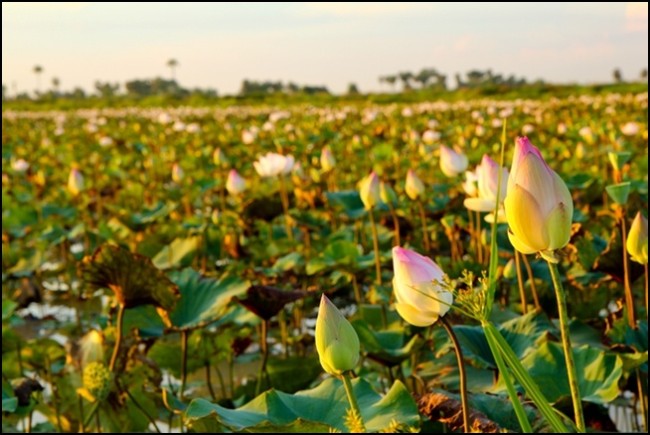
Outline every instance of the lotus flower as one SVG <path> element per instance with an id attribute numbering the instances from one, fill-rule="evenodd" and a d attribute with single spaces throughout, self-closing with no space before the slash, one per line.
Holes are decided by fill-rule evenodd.
<path id="1" fill-rule="evenodd" d="M 412 325 L 422 327 L 428 326 L 437 321 L 439 317 L 445 315 L 453 302 L 453 295 L 441 285 L 444 275 L 443 270 L 429 258 L 407 249 L 399 247 L 394 247 L 392 252 L 394 272 L 393 286 L 396 299 L 395 307 L 402 318 Z"/>
<path id="2" fill-rule="evenodd" d="M 245 179 L 241 177 L 235 169 L 231 169 L 229 173 L 226 183 L 226 188 L 229 193 L 236 196 L 244 192 L 246 188 L 246 183 Z"/>
<path id="3" fill-rule="evenodd" d="M 648 221 L 639 211 L 634 219 L 629 231 L 626 243 L 626 248 L 633 261 L 643 264 L 648 264 Z"/>
<path id="4" fill-rule="evenodd" d="M 374 171 L 363 179 L 359 184 L 359 191 L 361 199 L 364 205 L 366 210 L 371 210 L 380 200 L 380 187 L 379 178 Z"/>
<path id="5" fill-rule="evenodd" d="M 184 177 L 184 172 L 181 166 L 177 163 L 175 163 L 172 168 L 172 180 L 176 183 L 180 183 Z"/>
<path id="6" fill-rule="evenodd" d="M 222 148 L 217 148 L 213 153 L 213 160 L 215 165 L 219 166 L 223 166 L 227 164 L 228 164 L 228 160 L 225 154 L 221 149 Z"/>
<path id="7" fill-rule="evenodd" d="M 563 180 L 547 165 L 538 149 L 530 143 L 527 137 L 519 137 L 516 143 L 515 152 L 507 187 L 507 195 L 504 202 L 505 212 L 510 230 L 508 234 L 511 242 L 518 251 L 528 254 L 544 251 L 552 251 L 563 247 L 569 242 L 573 211 L 573 203 L 571 195 Z"/>
<path id="8" fill-rule="evenodd" d="M 455 177 L 465 171 L 468 166 L 468 159 L 459 148 L 452 149 L 443 145 L 440 147 L 440 164 L 442 172 L 449 177 Z"/>
<path id="9" fill-rule="evenodd" d="M 72 196 L 78 196 L 84 189 L 84 178 L 78 168 L 73 167 L 69 175 L 68 182 L 68 189 Z"/>
<path id="10" fill-rule="evenodd" d="M 638 134 L 640 129 L 638 124 L 635 122 L 628 122 L 621 126 L 621 132 L 626 136 L 634 136 Z"/>
<path id="11" fill-rule="evenodd" d="M 293 155 L 284 156 L 280 154 L 270 152 L 258 159 L 258 161 L 254 162 L 254 166 L 259 175 L 263 177 L 270 177 L 289 174 L 292 170 L 295 162 Z"/>
<path id="12" fill-rule="evenodd" d="M 501 180 L 500 197 L 502 202 L 506 195 L 509 171 L 505 168 L 499 168 L 501 166 L 488 156 L 484 155 L 480 165 L 476 167 L 477 189 L 477 197 L 465 199 L 464 204 L 467 209 L 480 212 L 489 212 L 494 211 L 496 205 L 499 171 L 501 169 Z"/>
<path id="13" fill-rule="evenodd" d="M 323 147 L 320 158 L 320 162 L 323 172 L 328 172 L 334 169 L 336 165 L 336 161 L 329 148 L 330 147 Z"/>
<path id="14" fill-rule="evenodd" d="M 380 185 L 380 200 L 386 204 L 392 205 L 396 204 L 398 200 L 395 192 L 393 188 L 387 183 L 381 180 Z"/>
<path id="15" fill-rule="evenodd" d="M 462 184 L 463 189 L 468 196 L 473 198 L 478 196 L 478 178 L 477 173 L 476 169 L 475 171 L 465 171 L 465 180 Z"/>
<path id="16" fill-rule="evenodd" d="M 17 172 L 19 173 L 23 173 L 25 172 L 29 169 L 30 165 L 27 161 L 21 158 L 13 162 L 12 163 L 12 169 Z"/>
<path id="17" fill-rule="evenodd" d="M 420 180 L 412 169 L 409 169 L 407 173 L 405 188 L 406 193 L 411 200 L 417 200 L 420 196 L 424 194 L 425 188 L 423 182 Z"/>
<path id="18" fill-rule="evenodd" d="M 321 365 L 327 373 L 335 375 L 341 374 L 346 371 L 354 369 L 359 360 L 360 346 L 358 337 L 353 327 L 332 302 L 323 294 L 319 307 L 315 330 L 315 342 Z"/>

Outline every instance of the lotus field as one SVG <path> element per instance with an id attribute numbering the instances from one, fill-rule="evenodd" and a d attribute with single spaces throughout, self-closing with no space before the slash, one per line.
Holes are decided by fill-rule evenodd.
<path id="1" fill-rule="evenodd" d="M 542 99 L 380 104 L 345 102 L 216 108 L 100 109 L 53 112 L 3 111 L 2 144 L 2 432 L 501 432 L 647 431 L 648 339 L 648 92 Z"/>

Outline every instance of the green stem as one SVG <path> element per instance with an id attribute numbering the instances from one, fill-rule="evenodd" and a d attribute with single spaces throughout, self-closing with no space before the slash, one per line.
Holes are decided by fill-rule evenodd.
<path id="1" fill-rule="evenodd" d="M 636 371 L 638 394 L 638 399 L 640 403 L 641 411 L 643 422 L 643 432 L 648 432 L 648 418 L 647 395 L 647 379 L 644 380 L 642 372 L 637 367 Z M 636 421 L 636 411 L 633 415 Z M 636 406 L 634 409 L 636 410 Z M 646 386 L 646 388 L 643 387 Z"/>
<path id="2" fill-rule="evenodd" d="M 289 200 L 288 195 L 286 189 L 284 176 L 280 174 L 279 178 L 279 182 L 281 201 L 285 217 L 285 228 L 289 241 L 293 242 L 293 231 L 291 225 L 291 219 L 289 213 Z"/>
<path id="3" fill-rule="evenodd" d="M 266 371 L 266 367 L 268 359 L 268 345 L 267 341 L 268 327 L 268 320 L 263 320 L 261 327 L 260 342 L 260 347 L 262 354 L 262 361 L 260 367 L 257 383 L 256 390 L 256 396 L 261 393 L 262 385 L 262 381 L 264 377 L 268 378 L 268 375 Z"/>
<path id="4" fill-rule="evenodd" d="M 420 216 L 423 235 L 423 243 L 425 252 L 429 253 L 430 247 L 429 234 L 427 228 L 425 210 L 422 201 L 417 201 Z"/>
<path id="5" fill-rule="evenodd" d="M 353 411 L 359 418 L 363 424 L 362 414 L 355 396 L 351 382 L 348 374 L 344 373 L 341 376 L 344 386 L 348 400 Z"/>
<path id="6" fill-rule="evenodd" d="M 512 371 L 515 377 L 525 390 L 554 431 L 560 433 L 568 433 L 568 429 L 559 417 L 557 411 L 550 406 L 548 401 L 541 391 L 536 383 L 530 376 L 528 372 L 503 336 L 493 324 L 485 320 L 482 325 L 487 337 L 489 334 L 501 353 L 505 361 Z"/>
<path id="7" fill-rule="evenodd" d="M 626 242 L 627 234 L 624 209 L 621 206 L 621 225 L 622 247 L 623 258 L 624 280 L 625 299 L 626 303 L 628 320 L 629 325 L 632 329 L 636 329 L 636 315 L 634 305 L 634 300 L 630 284 L 629 269 L 629 264 L 626 246 Z"/>
<path id="8" fill-rule="evenodd" d="M 524 433 L 532 433 L 533 431 L 522 404 L 515 389 L 511 374 L 508 369 L 503 359 L 497 343 L 492 334 L 485 330 L 485 335 L 495 360 L 500 374 L 506 385 L 507 392 L 520 425 L 521 429 Z"/>
<path id="9" fill-rule="evenodd" d="M 79 433 L 85 433 L 85 421 L 84 414 L 83 401 L 82 397 L 78 394 L 78 398 L 79 418 Z"/>
<path id="10" fill-rule="evenodd" d="M 644 265 L 645 285 L 645 297 L 646 317 L 646 322 L 648 319 L 648 285 L 649 287 L 648 281 L 649 273 L 648 269 L 648 265 L 646 262 Z"/>
<path id="11" fill-rule="evenodd" d="M 122 387 L 122 386 L 118 381 L 118 388 L 126 393 L 129 398 L 133 403 L 141 412 L 147 419 L 152 426 L 153 426 L 157 433 L 161 433 L 159 428 L 157 425 L 155 420 L 146 410 L 135 398 L 131 392 L 127 389 Z"/>
<path id="12" fill-rule="evenodd" d="M 189 334 L 187 330 L 182 330 L 181 333 L 181 383 L 179 395 L 180 399 L 183 400 L 186 385 L 187 375 L 187 364 L 188 344 Z"/>
<path id="13" fill-rule="evenodd" d="M 467 394 L 467 382 L 462 350 L 457 338 L 451 326 L 443 316 L 439 318 L 441 324 L 447 333 L 452 342 L 455 351 L 460 377 L 460 390 L 462 410 L 463 416 L 464 432 L 469 434 L 471 427 L 469 421 L 469 408 Z"/>
<path id="14" fill-rule="evenodd" d="M 520 253 L 515 249 L 514 253 L 517 278 L 519 289 L 522 308 L 522 314 L 527 314 L 527 306 L 526 297 L 521 267 Z"/>
<path id="15" fill-rule="evenodd" d="M 538 295 L 536 287 L 534 275 L 531 267 L 526 255 L 524 254 L 520 254 L 524 265 L 526 269 L 529 280 L 535 306 L 536 311 L 541 311 L 541 306 Z"/>
<path id="16" fill-rule="evenodd" d="M 576 423 L 578 431 L 582 433 L 586 430 L 581 401 L 577 375 L 569 333 L 569 322 L 566 301 L 566 295 L 564 291 L 556 264 L 551 261 L 547 261 L 555 290 L 557 301 L 560 326 L 568 377 Z"/>
<path id="17" fill-rule="evenodd" d="M 382 281 L 381 276 L 381 267 L 379 245 L 378 236 L 375 219 L 374 218 L 373 210 L 372 209 L 368 211 L 368 213 L 370 219 L 373 241 L 373 247 L 375 255 L 376 280 L 377 285 L 381 285 Z"/>
<path id="18" fill-rule="evenodd" d="M 122 333 L 124 316 L 125 308 L 123 304 L 119 304 L 116 323 L 116 338 L 112 355 L 109 365 L 108 370 L 113 374 L 115 367 L 121 344 L 122 340 Z"/>
<path id="19" fill-rule="evenodd" d="M 217 397 L 213 388 L 211 376 L 211 363 L 210 365 L 209 359 L 207 359 L 205 364 L 206 378 L 206 382 L 208 389 L 210 395 L 213 401 L 217 401 Z"/>
<path id="20" fill-rule="evenodd" d="M 356 302 L 359 307 L 363 302 L 361 293 L 356 276 L 357 275 L 353 272 L 350 273 L 354 293 Z"/>

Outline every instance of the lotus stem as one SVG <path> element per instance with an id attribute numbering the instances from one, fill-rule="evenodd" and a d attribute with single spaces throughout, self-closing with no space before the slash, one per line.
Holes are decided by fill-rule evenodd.
<path id="1" fill-rule="evenodd" d="M 520 255 L 522 255 L 515 249 L 514 255 L 515 259 L 515 263 L 518 285 L 519 289 L 522 308 L 522 314 L 527 314 L 527 304 L 523 277 L 522 275 Z"/>
<path id="2" fill-rule="evenodd" d="M 114 371 L 122 340 L 122 333 L 124 316 L 125 308 L 123 304 L 119 304 L 116 323 L 116 337 L 113 351 L 109 365 L 108 369 L 112 374 Z"/>
<path id="3" fill-rule="evenodd" d="M 577 375 L 569 333 L 569 322 L 567 310 L 566 297 L 561 281 L 556 263 L 552 261 L 547 260 L 555 291 L 557 300 L 561 334 L 569 383 L 573 405 L 575 419 L 577 428 L 580 433 L 584 433 L 586 429 L 583 413 Z"/>
<path id="4" fill-rule="evenodd" d="M 186 330 L 182 330 L 181 333 L 181 383 L 179 395 L 181 400 L 183 399 L 186 385 L 187 373 L 187 360 L 188 346 L 189 332 Z"/>
<path id="5" fill-rule="evenodd" d="M 626 248 L 627 232 L 625 218 L 625 213 L 623 207 L 620 207 L 621 234 L 622 238 L 623 267 L 624 271 L 624 287 L 628 321 L 629 326 L 633 329 L 636 329 L 636 315 L 634 307 L 634 300 L 632 290 L 630 285 L 629 268 L 629 262 Z"/>
<path id="6" fill-rule="evenodd" d="M 457 338 L 452 327 L 444 317 L 439 318 L 441 324 L 447 333 L 453 345 L 459 370 L 460 380 L 460 392 L 463 418 L 464 432 L 469 434 L 471 427 L 469 421 L 469 408 L 467 396 L 467 382 L 462 350 Z"/>
<path id="7" fill-rule="evenodd" d="M 381 267 L 379 245 L 378 236 L 375 219 L 374 218 L 373 210 L 369 210 L 368 213 L 370 219 L 373 241 L 373 247 L 375 255 L 376 280 L 377 285 L 381 285 L 382 281 L 381 274 Z"/>
<path id="8" fill-rule="evenodd" d="M 285 229 L 287 233 L 287 236 L 290 242 L 294 241 L 290 215 L 289 214 L 289 200 L 286 188 L 284 176 L 280 174 L 279 179 L 279 185 L 280 191 L 281 201 L 283 208 L 285 220 Z"/>
<path id="9" fill-rule="evenodd" d="M 536 310 L 539 311 L 541 310 L 541 306 L 538 295 L 533 272 L 529 262 L 525 254 L 520 254 L 521 256 L 528 275 L 532 294 Z"/>
<path id="10" fill-rule="evenodd" d="M 358 417 L 363 425 L 362 415 L 358 403 L 356 399 L 350 379 L 348 374 L 344 373 L 341 375 L 341 379 L 343 382 L 347 397 L 350 404 L 352 410 Z"/>
<path id="11" fill-rule="evenodd" d="M 268 358 L 268 346 L 267 337 L 269 324 L 269 320 L 263 320 L 261 325 L 260 342 L 260 349 L 262 353 L 262 361 L 260 367 L 257 383 L 256 390 L 256 396 L 261 393 L 263 378 L 267 378 L 268 383 L 268 375 L 266 369 Z"/>

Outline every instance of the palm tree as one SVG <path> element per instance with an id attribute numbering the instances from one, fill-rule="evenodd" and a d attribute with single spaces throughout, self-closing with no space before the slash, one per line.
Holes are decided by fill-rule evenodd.
<path id="1" fill-rule="evenodd" d="M 33 67 L 33 71 L 36 76 L 37 86 L 37 91 L 40 92 L 41 84 L 40 78 L 42 73 L 43 73 L 43 67 L 40 65 L 36 65 Z"/>
<path id="2" fill-rule="evenodd" d="M 57 77 L 53 77 L 52 80 L 52 85 L 54 93 L 57 94 L 59 93 L 60 83 L 60 79 Z"/>
<path id="3" fill-rule="evenodd" d="M 171 76 L 172 80 L 175 80 L 175 69 L 179 64 L 179 63 L 176 59 L 172 58 L 167 61 L 167 65 L 170 69 L 171 73 Z"/>

